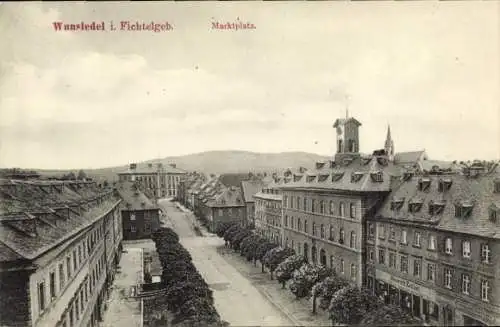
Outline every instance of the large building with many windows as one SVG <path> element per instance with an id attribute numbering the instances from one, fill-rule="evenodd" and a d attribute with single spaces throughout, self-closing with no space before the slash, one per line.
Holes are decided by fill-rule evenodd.
<path id="1" fill-rule="evenodd" d="M 276 176 L 274 180 L 262 188 L 262 190 L 254 195 L 255 215 L 254 223 L 256 232 L 261 235 L 274 242 L 281 245 L 284 245 L 282 234 L 282 195 L 279 186 L 284 182 L 284 178 L 278 177 Z"/>
<path id="2" fill-rule="evenodd" d="M 120 256 L 122 235 L 119 206 L 120 200 L 112 189 L 98 188 L 94 182 L 70 181 L 10 180 L 2 179 L 0 183 L 0 191 L 2 195 L 2 204 L 0 214 L 0 326 L 97 326 L 105 307 L 107 291 L 113 280 L 115 268 Z"/>
<path id="3" fill-rule="evenodd" d="M 176 198 L 178 195 L 179 184 L 181 179 L 186 173 L 186 172 L 176 167 L 176 164 L 163 165 L 162 163 L 152 164 L 154 163 L 140 164 L 132 163 L 126 171 L 120 172 L 118 174 L 120 183 L 126 181 L 139 183 L 141 190 L 150 197 L 155 198 Z"/>

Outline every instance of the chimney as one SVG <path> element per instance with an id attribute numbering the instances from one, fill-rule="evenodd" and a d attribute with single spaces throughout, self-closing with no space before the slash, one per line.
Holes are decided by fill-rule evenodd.
<path id="1" fill-rule="evenodd" d="M 135 163 L 131 163 L 130 166 L 130 170 L 135 170 L 137 168 L 137 164 Z"/>

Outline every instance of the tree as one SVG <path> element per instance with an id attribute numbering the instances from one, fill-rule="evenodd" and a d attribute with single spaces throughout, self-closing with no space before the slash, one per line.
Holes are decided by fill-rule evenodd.
<path id="1" fill-rule="evenodd" d="M 87 177 L 86 173 L 82 170 L 79 170 L 77 178 L 79 180 L 85 180 Z"/>
<path id="2" fill-rule="evenodd" d="M 235 224 L 227 229 L 224 234 L 223 237 L 226 243 L 231 241 L 230 240 L 234 237 L 234 235 L 242 230 L 242 227 L 238 226 L 240 225 Z"/>
<path id="3" fill-rule="evenodd" d="M 277 247 L 278 245 L 268 241 L 265 241 L 259 245 L 256 251 L 256 259 L 260 261 L 261 262 L 262 272 L 263 273 L 265 272 L 264 267 L 265 269 L 265 264 L 263 260 L 263 258 L 267 252 L 273 248 Z"/>
<path id="4" fill-rule="evenodd" d="M 327 310 L 330 304 L 332 298 L 335 293 L 342 288 L 348 286 L 349 284 L 346 280 L 332 273 L 331 275 L 320 281 L 315 284 L 312 289 L 313 301 L 313 313 L 316 313 L 316 299 L 320 297 L 320 309 Z"/>
<path id="5" fill-rule="evenodd" d="M 235 223 L 233 222 L 218 222 L 216 228 L 216 233 L 218 237 L 223 237 L 226 231 L 231 227 L 235 225 Z"/>
<path id="6" fill-rule="evenodd" d="M 277 279 L 281 284 L 284 289 L 287 281 L 291 279 L 295 270 L 299 269 L 302 265 L 306 263 L 306 261 L 304 257 L 300 255 L 292 255 L 279 264 L 276 269 L 275 274 Z"/>
<path id="7" fill-rule="evenodd" d="M 232 247 L 233 245 L 234 250 L 238 251 L 239 249 L 239 247 L 243 239 L 251 235 L 252 234 L 251 230 L 247 229 L 244 229 L 239 232 L 240 233 L 235 234 L 231 241 Z"/>
<path id="8" fill-rule="evenodd" d="M 372 311 L 361 320 L 360 325 L 367 326 L 420 326 L 421 324 L 419 321 L 403 310 L 399 306 L 391 305 L 384 305 Z"/>
<path id="9" fill-rule="evenodd" d="M 339 324 L 356 325 L 370 312 L 379 308 L 385 304 L 369 291 L 365 289 L 360 289 L 353 285 L 350 285 L 339 290 L 333 295 L 329 308 L 330 319 L 331 319 L 333 325 Z"/>
<path id="10" fill-rule="evenodd" d="M 309 296 L 314 285 L 315 284 L 328 276 L 332 272 L 324 266 L 314 266 L 308 263 L 306 263 L 293 273 L 293 277 L 289 287 L 292 293 L 298 298 Z"/>
<path id="11" fill-rule="evenodd" d="M 246 237 L 241 243 L 240 248 L 241 254 L 245 256 L 248 261 L 253 261 L 254 267 L 256 264 L 256 259 L 257 261 L 256 255 L 257 249 L 259 245 L 265 242 L 266 242 L 265 239 L 258 235 L 253 234 L 251 235 Z"/>
<path id="12" fill-rule="evenodd" d="M 272 281 L 273 278 L 273 274 L 278 265 L 286 259 L 286 258 L 291 256 L 295 254 L 295 252 L 292 248 L 275 247 L 270 250 L 264 255 L 263 259 L 265 266 L 269 269 L 270 273 L 270 277 Z"/>

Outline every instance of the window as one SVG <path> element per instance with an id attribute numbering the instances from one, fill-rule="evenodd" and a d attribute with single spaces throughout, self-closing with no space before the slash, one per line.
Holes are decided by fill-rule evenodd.
<path id="1" fill-rule="evenodd" d="M 490 263 L 491 261 L 491 251 L 488 244 L 482 244 L 481 247 L 481 258 L 483 263 Z"/>
<path id="2" fill-rule="evenodd" d="M 489 301 L 489 294 L 490 290 L 489 281 L 487 280 L 481 280 L 481 299 L 486 302 Z"/>
<path id="3" fill-rule="evenodd" d="M 330 225 L 329 234 L 329 240 L 332 241 L 334 240 L 334 230 L 333 226 Z"/>
<path id="4" fill-rule="evenodd" d="M 135 221 L 136 219 L 136 218 L 135 214 L 131 213 L 130 215 L 130 219 L 131 221 Z"/>
<path id="5" fill-rule="evenodd" d="M 298 224 L 297 222 L 298 228 L 298 230 L 301 231 L 302 229 L 302 225 L 301 220 L 302 219 L 298 218 Z"/>
<path id="6" fill-rule="evenodd" d="M 297 197 L 296 205 L 297 209 L 300 209 L 300 197 Z"/>
<path id="7" fill-rule="evenodd" d="M 356 280 L 357 272 L 356 266 L 355 264 L 351 264 L 351 273 L 350 271 L 351 280 L 355 281 Z"/>
<path id="8" fill-rule="evenodd" d="M 304 222 L 304 232 L 307 233 L 308 233 L 308 222 L 306 219 Z"/>
<path id="9" fill-rule="evenodd" d="M 80 296 L 81 310 L 83 314 L 84 308 L 84 303 L 85 305 L 84 298 L 83 288 L 80 292 Z"/>
<path id="10" fill-rule="evenodd" d="M 320 234 L 321 238 L 325 238 L 325 229 L 323 224 L 321 224 L 320 229 Z"/>
<path id="11" fill-rule="evenodd" d="M 56 297 L 56 283 L 55 272 L 50 272 L 49 277 L 49 286 L 51 300 L 52 299 Z"/>
<path id="12" fill-rule="evenodd" d="M 343 202 L 342 201 L 339 205 L 339 214 L 342 218 L 343 217 L 345 216 L 345 207 Z"/>
<path id="13" fill-rule="evenodd" d="M 356 208 L 355 204 L 351 203 L 350 206 L 350 217 L 352 218 L 356 218 Z"/>
<path id="14" fill-rule="evenodd" d="M 334 203 L 335 202 L 331 201 L 330 202 L 329 214 L 332 215 L 334 214 Z"/>
<path id="15" fill-rule="evenodd" d="M 312 224 L 312 235 L 315 236 L 316 236 L 316 225 L 314 221 Z"/>
<path id="16" fill-rule="evenodd" d="M 428 248 L 430 250 L 436 250 L 436 236 L 434 235 L 429 235 Z"/>
<path id="17" fill-rule="evenodd" d="M 417 277 L 420 277 L 421 275 L 421 266 L 422 264 L 420 259 L 414 259 L 413 271 L 413 275 Z"/>
<path id="18" fill-rule="evenodd" d="M 469 294 L 470 290 L 470 286 L 471 282 L 470 276 L 467 274 L 462 274 L 462 293 L 465 294 Z"/>
<path id="19" fill-rule="evenodd" d="M 303 200 L 303 210 L 306 211 L 308 210 L 307 204 L 307 200 L 305 197 Z"/>
<path id="20" fill-rule="evenodd" d="M 500 193 L 500 181 L 494 181 L 494 193 Z"/>
<path id="21" fill-rule="evenodd" d="M 471 246 L 469 241 L 463 241 L 462 244 L 462 254 L 464 258 L 470 258 L 471 252 Z"/>
<path id="22" fill-rule="evenodd" d="M 357 241 L 356 237 L 356 233 L 352 231 L 350 235 L 350 247 L 352 248 L 356 248 L 356 241 Z"/>
<path id="23" fill-rule="evenodd" d="M 340 262 L 340 270 L 343 275 L 345 271 L 344 268 L 344 259 L 341 259 Z"/>
<path id="24" fill-rule="evenodd" d="M 380 239 L 384 239 L 385 237 L 385 226 L 382 224 L 381 223 L 378 227 L 378 236 Z"/>
<path id="25" fill-rule="evenodd" d="M 452 239 L 450 238 L 446 238 L 445 241 L 445 253 L 451 255 L 452 253 Z"/>
<path id="26" fill-rule="evenodd" d="M 320 202 L 320 213 L 323 214 L 325 213 L 325 207 L 324 202 L 322 199 Z"/>
<path id="27" fill-rule="evenodd" d="M 435 281 L 436 265 L 432 263 L 428 263 L 427 266 L 427 280 L 430 281 Z"/>
<path id="28" fill-rule="evenodd" d="M 343 229 L 340 229 L 339 242 L 340 244 L 344 244 L 345 233 Z"/>
<path id="29" fill-rule="evenodd" d="M 448 268 L 444 268 L 444 286 L 447 288 L 452 289 L 452 276 L 453 278 L 452 270 Z"/>
<path id="30" fill-rule="evenodd" d="M 79 300 L 78 295 L 75 300 L 74 309 L 75 307 L 75 312 L 76 320 L 79 320 Z"/>
<path id="31" fill-rule="evenodd" d="M 65 282 L 64 265 L 65 264 L 61 263 L 59 265 L 59 287 L 60 291 L 62 291 L 64 287 Z"/>
<path id="32" fill-rule="evenodd" d="M 223 216 L 223 210 L 222 209 L 218 209 L 218 216 L 221 217 Z"/>
<path id="33" fill-rule="evenodd" d="M 396 268 L 396 254 L 393 252 L 389 252 L 389 267 L 394 268 Z"/>
<path id="34" fill-rule="evenodd" d="M 284 220 L 284 226 L 287 227 L 288 227 L 288 216 L 285 215 Z"/>
<path id="35" fill-rule="evenodd" d="M 73 252 L 73 270 L 76 271 L 77 269 L 77 254 L 75 249 Z"/>
<path id="36" fill-rule="evenodd" d="M 39 310 L 41 314 L 45 309 L 46 305 L 45 298 L 45 286 L 44 282 L 40 282 L 38 285 L 38 294 Z"/>
<path id="37" fill-rule="evenodd" d="M 401 243 L 403 244 L 407 244 L 407 232 L 406 230 L 402 230 L 401 235 Z"/>
<path id="38" fill-rule="evenodd" d="M 379 249 L 379 264 L 385 264 L 385 249 Z"/>
<path id="39" fill-rule="evenodd" d="M 373 223 L 369 223 L 368 226 L 368 234 L 369 238 L 374 238 L 375 234 L 375 227 Z"/>
<path id="40" fill-rule="evenodd" d="M 68 282 L 71 277 L 71 259 L 68 255 L 68 257 L 66 257 L 66 263 Z"/>
<path id="41" fill-rule="evenodd" d="M 78 263 L 81 264 L 82 260 L 82 249 L 81 244 L 78 248 Z"/>
<path id="42" fill-rule="evenodd" d="M 130 232 L 136 232 L 136 227 L 134 226 L 130 226 Z"/>
<path id="43" fill-rule="evenodd" d="M 390 234 L 389 239 L 393 241 L 395 241 L 396 237 L 395 227 L 394 229 L 394 227 L 390 227 Z"/>
<path id="44" fill-rule="evenodd" d="M 369 252 L 369 258 L 370 262 L 373 262 L 374 260 L 374 253 L 373 249 L 370 249 Z"/>
<path id="45" fill-rule="evenodd" d="M 417 247 L 421 247 L 421 236 L 420 232 L 415 232 L 414 237 L 414 246 Z"/>
<path id="46" fill-rule="evenodd" d="M 149 223 L 145 223 L 144 226 L 144 232 L 146 233 L 150 233 L 151 231 L 151 224 Z"/>
<path id="47" fill-rule="evenodd" d="M 332 254 L 330 257 L 330 267 L 331 269 L 335 269 L 334 264 L 334 257 Z"/>
<path id="48" fill-rule="evenodd" d="M 400 268 L 401 272 L 406 273 L 408 273 L 408 257 L 406 256 L 401 256 L 401 263 Z"/>
<path id="49" fill-rule="evenodd" d="M 311 202 L 311 210 L 312 212 L 316 212 L 316 203 L 315 199 L 312 199 Z"/>

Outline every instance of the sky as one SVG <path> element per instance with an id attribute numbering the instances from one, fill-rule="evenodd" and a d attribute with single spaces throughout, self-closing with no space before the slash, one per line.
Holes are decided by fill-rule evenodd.
<path id="1" fill-rule="evenodd" d="M 52 2 L 1 3 L 0 8 L 0 37 L 4 40 L 0 57 L 0 166 L 47 169 L 100 168 L 162 157 L 214 150 L 243 150 L 259 152 L 303 151 L 331 156 L 335 150 L 334 120 L 345 116 L 346 111 L 361 122 L 360 151 L 366 153 L 382 148 L 389 123 L 396 151 L 425 150 L 432 160 L 500 159 L 500 3 L 496 1 L 428 2 L 385 2 L 194 2 L 62 3 Z M 109 23 L 123 20 L 161 23 L 168 21 L 173 27 L 172 31 L 155 33 L 150 31 L 109 31 Z M 77 31 L 55 32 L 52 23 L 105 22 L 106 31 L 85 32 Z M 255 24 L 256 30 L 211 30 L 212 22 L 233 22 L 238 20 Z"/>

